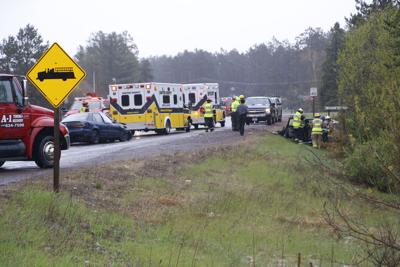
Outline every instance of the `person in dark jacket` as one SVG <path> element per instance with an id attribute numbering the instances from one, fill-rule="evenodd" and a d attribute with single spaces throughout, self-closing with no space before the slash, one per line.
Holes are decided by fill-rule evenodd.
<path id="1" fill-rule="evenodd" d="M 244 134 L 244 129 L 246 121 L 247 114 L 248 112 L 248 108 L 246 104 L 245 103 L 245 99 L 243 98 L 240 99 L 240 104 L 237 108 L 237 114 L 239 121 L 239 131 L 241 136 L 245 135 Z"/>

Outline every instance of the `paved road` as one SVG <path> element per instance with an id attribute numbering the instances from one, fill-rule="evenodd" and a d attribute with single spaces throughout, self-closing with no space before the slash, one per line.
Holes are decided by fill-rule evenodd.
<path id="1" fill-rule="evenodd" d="M 132 140 L 125 142 L 119 142 L 95 145 L 73 145 L 69 150 L 63 151 L 60 164 L 62 169 L 73 169 L 85 166 L 92 166 L 100 165 L 105 162 L 109 162 L 121 160 L 136 159 L 157 155 L 186 151 L 190 151 L 198 148 L 231 143 L 242 138 L 238 133 L 231 131 L 230 118 L 227 118 L 227 125 L 223 128 L 218 128 L 212 133 L 205 133 L 203 129 L 193 130 L 189 133 L 174 131 L 169 135 L 165 136 L 159 136 L 151 132 L 147 133 L 136 133 Z M 11 183 L 33 178 L 38 176 L 51 175 L 52 170 L 45 170 L 38 168 L 34 162 L 6 162 L 0 170 L 0 185 L 5 185 Z M 247 127 L 247 135 L 255 131 L 270 131 L 282 127 L 280 123 L 273 126 L 255 125 Z"/>

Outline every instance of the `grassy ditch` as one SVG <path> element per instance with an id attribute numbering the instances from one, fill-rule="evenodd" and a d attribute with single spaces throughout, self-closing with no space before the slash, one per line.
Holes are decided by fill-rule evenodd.
<path id="1" fill-rule="evenodd" d="M 303 265 L 308 267 L 310 262 L 320 265 L 339 266 L 362 257 L 362 250 L 354 240 L 341 238 L 326 225 L 323 216 L 323 206 L 332 192 L 324 177 L 328 175 L 309 163 L 315 156 L 308 147 L 294 144 L 278 136 L 269 135 L 248 137 L 243 143 L 230 147 L 220 147 L 187 154 L 118 163 L 67 173 L 63 180 L 63 193 L 54 196 L 44 181 L 3 189 L 0 207 L 0 265 L 5 266 L 210 266 L 283 266 L 295 264 L 300 252 Z M 345 205 L 348 211 L 376 226 L 385 213 L 384 208 L 378 211 L 359 201 L 349 200 Z M 322 151 L 315 151 L 316 155 L 329 164 L 336 164 Z"/>

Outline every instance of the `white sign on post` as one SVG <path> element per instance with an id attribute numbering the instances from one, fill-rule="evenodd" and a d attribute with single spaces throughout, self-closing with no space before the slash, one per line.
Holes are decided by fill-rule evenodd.
<path id="1" fill-rule="evenodd" d="M 317 97 L 318 93 L 317 95 L 317 91 L 318 91 L 316 87 L 312 87 L 311 89 L 310 87 L 310 96 L 313 97 Z"/>

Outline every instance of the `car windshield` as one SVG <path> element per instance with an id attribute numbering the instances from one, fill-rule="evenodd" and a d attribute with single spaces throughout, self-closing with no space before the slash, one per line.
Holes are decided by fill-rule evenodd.
<path id="1" fill-rule="evenodd" d="M 246 104 L 249 105 L 258 105 L 269 106 L 269 102 L 267 98 L 247 98 L 246 100 Z"/>
<path id="2" fill-rule="evenodd" d="M 230 106 L 232 102 L 232 100 L 223 100 L 221 103 L 221 104 L 226 106 Z"/>
<path id="3" fill-rule="evenodd" d="M 63 122 L 80 121 L 87 121 L 88 115 L 90 113 L 75 113 L 77 114 L 73 114 L 68 116 L 61 121 Z"/>
<path id="4" fill-rule="evenodd" d="M 71 105 L 71 110 L 73 110 L 80 109 L 82 106 L 82 102 L 78 101 L 80 102 L 74 102 L 72 106 Z"/>
<path id="5" fill-rule="evenodd" d="M 113 121 L 103 113 L 99 113 L 102 117 L 106 124 L 107 123 L 113 123 Z"/>
<path id="6" fill-rule="evenodd" d="M 98 109 L 102 108 L 101 107 L 101 105 L 100 101 L 90 101 L 88 102 L 89 106 L 89 110 Z M 81 108 L 83 103 L 82 101 L 78 101 L 74 102 L 71 108 L 71 110 L 76 110 Z"/>

